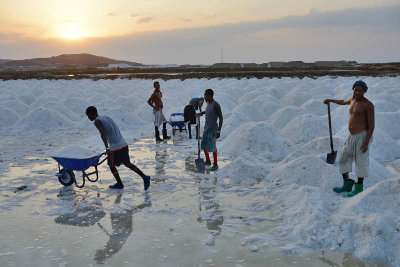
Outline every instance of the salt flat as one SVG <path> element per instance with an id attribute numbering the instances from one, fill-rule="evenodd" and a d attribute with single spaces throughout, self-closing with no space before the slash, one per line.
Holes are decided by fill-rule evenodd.
<path id="1" fill-rule="evenodd" d="M 217 143 L 221 163 L 219 172 L 202 174 L 196 173 L 194 160 L 197 156 L 197 141 L 187 139 L 186 133 L 179 133 L 170 141 L 157 144 L 153 141 L 152 111 L 146 102 L 152 91 L 152 80 L 20 80 L 0 82 L 0 191 L 0 208 L 2 215 L 0 245 L 0 263 L 19 266 L 30 262 L 35 254 L 33 265 L 86 265 L 102 263 L 127 266 L 228 265 L 296 264 L 303 266 L 352 263 L 400 265 L 400 221 L 399 217 L 400 191 L 399 162 L 400 156 L 400 94 L 398 77 L 322 77 L 317 79 L 200 79 L 160 81 L 166 116 L 174 112 L 181 112 L 191 98 L 202 96 L 205 89 L 212 88 L 224 114 L 224 124 L 221 137 Z M 326 154 L 330 152 L 326 108 L 322 103 L 324 98 L 349 99 L 352 95 L 351 86 L 358 78 L 366 81 L 369 87 L 366 97 L 376 104 L 376 129 L 370 153 L 370 177 L 365 179 L 365 191 L 351 199 L 333 193 L 331 189 L 342 182 L 336 166 L 325 164 Z M 105 149 L 96 128 L 85 116 L 85 108 L 94 104 L 100 113 L 112 117 L 120 127 L 130 146 L 132 161 L 152 176 L 152 185 L 148 193 L 143 192 L 141 180 L 124 167 L 119 168 L 126 188 L 120 192 L 107 189 L 114 179 L 104 163 L 100 168 L 100 180 L 81 189 L 62 186 L 55 176 L 57 165 L 49 156 L 68 145 L 81 145 L 100 153 Z M 331 105 L 335 149 L 339 150 L 347 135 L 348 107 Z M 22 190 L 16 190 L 21 186 L 28 186 Z"/>

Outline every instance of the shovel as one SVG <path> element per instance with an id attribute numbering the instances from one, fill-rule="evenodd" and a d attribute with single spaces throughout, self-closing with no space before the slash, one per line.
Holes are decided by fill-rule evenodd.
<path id="1" fill-rule="evenodd" d="M 335 162 L 337 154 L 337 151 L 334 151 L 333 147 L 332 130 L 331 123 L 330 106 L 329 102 L 327 103 L 328 111 L 329 129 L 330 137 L 330 141 L 331 153 L 328 153 L 327 156 L 326 162 L 329 164 L 333 164 Z"/>
<path id="2" fill-rule="evenodd" d="M 199 172 L 204 173 L 205 171 L 205 164 L 203 159 L 201 158 L 200 157 L 200 116 L 198 119 L 198 126 L 197 124 L 198 130 L 197 134 L 198 144 L 198 157 L 195 161 L 196 167 Z"/>

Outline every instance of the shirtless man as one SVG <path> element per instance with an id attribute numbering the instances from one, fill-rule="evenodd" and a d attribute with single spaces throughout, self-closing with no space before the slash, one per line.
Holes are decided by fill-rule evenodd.
<path id="1" fill-rule="evenodd" d="M 167 121 L 164 116 L 162 111 L 163 107 L 162 97 L 162 93 L 160 90 L 160 85 L 158 81 L 157 81 L 153 83 L 154 89 L 155 89 L 150 97 L 147 102 L 153 109 L 154 118 L 155 134 L 156 141 L 160 141 L 169 139 L 171 137 L 167 135 L 167 131 L 166 127 Z M 163 127 L 163 139 L 161 139 L 159 133 L 159 127 L 162 123 Z"/>
<path id="2" fill-rule="evenodd" d="M 339 168 L 339 172 L 342 174 L 344 182 L 342 187 L 336 187 L 332 190 L 337 193 L 346 192 L 351 192 L 347 194 L 348 197 L 352 197 L 363 191 L 363 179 L 369 175 L 369 145 L 372 140 L 372 137 L 375 125 L 374 118 L 374 104 L 364 97 L 364 95 L 368 89 L 366 83 L 360 80 L 355 82 L 353 85 L 353 97 L 347 100 L 324 99 L 324 104 L 333 103 L 341 105 L 350 105 L 349 111 L 350 113 L 348 127 L 350 134 L 346 140 L 338 162 Z M 358 180 L 356 184 L 354 180 L 350 179 L 348 173 L 352 171 L 352 164 L 355 160 L 355 169 Z M 356 186 L 352 192 L 353 185 Z"/>
<path id="3" fill-rule="evenodd" d="M 144 189 L 145 191 L 149 188 L 150 184 L 150 176 L 145 175 L 139 168 L 130 162 L 128 145 L 121 134 L 119 128 L 111 118 L 107 116 L 102 116 L 98 115 L 97 108 L 93 106 L 91 106 L 86 109 L 86 114 L 89 120 L 93 121 L 101 136 L 103 142 L 105 146 L 108 157 L 108 164 L 113 175 L 117 183 L 108 187 L 114 189 L 123 189 L 124 186 L 121 180 L 116 166 L 123 164 L 130 169 L 140 175 L 143 180 L 144 184 Z"/>

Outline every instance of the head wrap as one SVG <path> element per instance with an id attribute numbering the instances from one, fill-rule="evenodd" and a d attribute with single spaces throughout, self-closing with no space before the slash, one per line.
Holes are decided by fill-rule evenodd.
<path id="1" fill-rule="evenodd" d="M 352 88 L 354 89 L 354 88 L 358 86 L 362 86 L 365 91 L 369 90 L 368 89 L 368 86 L 367 85 L 364 81 L 360 80 L 359 80 L 354 83 Z"/>

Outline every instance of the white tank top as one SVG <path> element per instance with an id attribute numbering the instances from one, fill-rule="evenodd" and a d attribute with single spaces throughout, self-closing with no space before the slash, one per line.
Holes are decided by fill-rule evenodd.
<path id="1" fill-rule="evenodd" d="M 95 119 L 101 121 L 102 124 L 105 131 L 106 138 L 109 145 L 111 151 L 118 150 L 125 146 L 127 146 L 127 144 L 120 132 L 119 128 L 111 118 L 107 116 L 99 116 Z"/>

